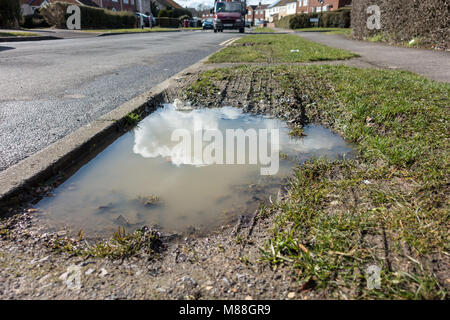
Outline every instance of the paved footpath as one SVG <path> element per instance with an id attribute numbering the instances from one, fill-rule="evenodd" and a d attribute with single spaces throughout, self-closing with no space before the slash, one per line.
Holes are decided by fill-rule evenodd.
<path id="1" fill-rule="evenodd" d="M 361 60 L 375 67 L 407 70 L 424 76 L 437 81 L 446 82 L 450 82 L 450 52 L 446 51 L 439 51 L 424 49 L 398 47 L 364 41 L 353 40 L 349 39 L 342 35 L 332 35 L 319 32 L 296 32 L 299 36 L 313 41 L 333 47 L 344 49 L 361 55 Z"/>

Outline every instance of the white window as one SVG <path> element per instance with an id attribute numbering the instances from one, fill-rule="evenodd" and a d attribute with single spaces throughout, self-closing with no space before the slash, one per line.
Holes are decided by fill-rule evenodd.
<path id="1" fill-rule="evenodd" d="M 128 4 L 130 2 L 127 0 L 123 0 L 124 5 L 125 4 Z"/>
<path id="2" fill-rule="evenodd" d="M 303 6 L 308 6 L 308 0 L 303 0 Z"/>

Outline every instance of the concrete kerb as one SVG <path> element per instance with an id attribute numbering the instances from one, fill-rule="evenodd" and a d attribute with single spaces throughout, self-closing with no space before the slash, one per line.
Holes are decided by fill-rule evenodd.
<path id="1" fill-rule="evenodd" d="M 144 116 L 149 114 L 168 99 L 168 92 L 175 92 L 179 83 L 187 75 L 201 71 L 204 63 L 210 56 L 185 69 L 154 87 L 147 92 L 125 103 L 108 113 L 88 124 L 5 170 L 0 173 L 0 207 L 21 201 L 19 195 L 61 173 L 68 177 L 104 149 L 125 132 L 126 116 L 132 112 L 140 114 Z"/>

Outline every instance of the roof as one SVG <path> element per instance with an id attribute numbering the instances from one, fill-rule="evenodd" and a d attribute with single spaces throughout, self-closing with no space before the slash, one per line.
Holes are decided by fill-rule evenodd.
<path id="1" fill-rule="evenodd" d="M 93 2 L 90 0 L 27 0 L 26 2 L 31 6 L 35 6 L 39 7 L 46 2 L 49 3 L 62 2 L 79 5 L 80 4 L 85 4 L 81 2 L 84 1 L 89 1 Z"/>
<path id="2" fill-rule="evenodd" d="M 179 9 L 183 8 L 183 7 L 173 0 L 156 0 L 158 1 L 155 1 L 163 6 L 170 6 L 174 8 Z"/>
<path id="3" fill-rule="evenodd" d="M 297 1 L 298 0 L 278 0 L 273 3 L 267 6 L 267 8 L 271 8 L 275 7 L 284 6 L 289 3 L 293 3 Z"/>
<path id="4" fill-rule="evenodd" d="M 268 5 L 268 8 L 272 8 L 278 5 L 278 3 L 282 0 L 277 0 L 273 3 Z"/>
<path id="5" fill-rule="evenodd" d="M 94 7 L 99 7 L 99 5 L 98 5 L 92 0 L 76 0 L 79 2 L 84 5 Z"/>

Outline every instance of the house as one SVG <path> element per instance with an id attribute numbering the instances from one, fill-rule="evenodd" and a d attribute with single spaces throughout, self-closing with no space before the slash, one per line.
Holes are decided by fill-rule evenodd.
<path id="1" fill-rule="evenodd" d="M 247 7 L 248 11 L 248 13 L 246 19 L 248 21 L 253 25 L 257 24 L 258 22 L 266 20 L 266 9 L 269 5 L 263 5 L 260 1 L 258 5 L 251 5 Z"/>
<path id="2" fill-rule="evenodd" d="M 169 7 L 176 9 L 182 9 L 183 7 L 176 2 L 172 0 L 153 0 L 157 3 L 160 10 L 165 9 L 166 9 Z"/>
<path id="3" fill-rule="evenodd" d="M 351 0 L 298 0 L 297 13 L 308 13 L 315 12 L 332 11 L 343 7 L 350 6 L 352 2 Z"/>
<path id="4" fill-rule="evenodd" d="M 130 11 L 134 12 L 137 10 L 138 0 L 91 0 L 89 1 L 95 2 L 96 6 L 101 8 L 108 9 L 114 11 Z M 86 0 L 77 0 L 81 2 Z"/>
<path id="5" fill-rule="evenodd" d="M 23 15 L 30 15 L 34 14 L 36 10 L 48 4 L 55 2 L 60 1 L 76 5 L 82 5 L 100 8 L 103 8 L 115 11 L 130 11 L 135 12 L 137 7 L 137 0 L 21 0 L 21 6 Z"/>
<path id="6" fill-rule="evenodd" d="M 201 16 L 203 21 L 204 20 L 209 18 L 213 18 L 214 15 L 210 12 L 210 9 L 206 9 L 206 10 L 201 11 Z"/>
<path id="7" fill-rule="evenodd" d="M 25 16 L 34 14 L 36 10 L 44 6 L 53 2 L 56 2 L 56 0 L 21 0 L 21 6 L 22 14 Z M 82 0 L 78 1 L 79 0 L 64 0 L 64 3 L 65 2 L 77 5 L 85 5 L 81 2 L 85 0 Z M 96 6 L 98 6 L 90 0 L 86 0 L 90 2 Z"/>
<path id="8" fill-rule="evenodd" d="M 297 0 L 279 0 L 273 3 L 274 4 L 269 5 L 265 11 L 266 21 L 267 19 L 270 23 L 274 21 L 280 19 L 285 16 L 295 14 L 297 11 Z"/>

